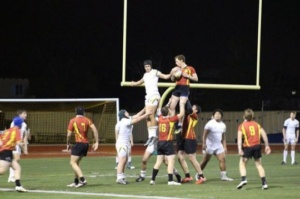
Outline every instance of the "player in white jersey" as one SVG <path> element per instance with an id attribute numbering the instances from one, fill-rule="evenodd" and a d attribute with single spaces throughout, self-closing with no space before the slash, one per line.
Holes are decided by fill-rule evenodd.
<path id="1" fill-rule="evenodd" d="M 28 149 L 27 144 L 28 146 L 28 141 L 29 131 L 27 131 L 27 124 L 24 122 L 23 122 L 20 129 L 22 142 L 24 143 L 23 147 L 24 151 L 23 150 L 24 154 L 26 154 L 28 153 Z M 21 147 L 18 145 L 16 145 L 16 147 L 14 151 L 13 152 L 13 158 L 17 161 L 21 160 L 20 159 L 21 153 Z M 25 121 L 27 117 L 27 113 L 26 110 L 22 109 L 18 110 L 17 111 L 17 115 Z M 15 173 L 13 168 L 11 166 L 9 170 L 9 175 L 8 182 L 15 182 L 14 173 Z M 10 126 L 11 127 L 15 126 L 14 125 L 14 122 L 12 122 Z"/>
<path id="2" fill-rule="evenodd" d="M 142 111 L 141 111 L 137 114 L 131 117 L 129 115 L 127 111 L 125 110 L 120 110 L 118 115 L 120 120 L 119 121 L 116 125 L 115 127 L 116 143 L 116 149 L 119 161 L 119 163 L 117 167 L 117 178 L 116 182 L 119 184 L 128 184 L 128 183 L 125 178 L 125 174 L 124 174 L 126 163 L 128 159 L 128 157 L 131 151 L 131 147 L 133 146 L 132 134 L 133 124 L 134 124 L 149 116 L 149 115 L 153 113 L 148 111 L 148 112 L 143 109 Z"/>
<path id="3" fill-rule="evenodd" d="M 213 113 L 213 118 L 209 121 L 206 124 L 204 128 L 203 137 L 203 143 L 202 147 L 204 154 L 202 161 L 200 164 L 202 170 L 205 170 L 204 169 L 212 156 L 212 154 L 216 156 L 219 162 L 219 165 L 221 172 L 220 171 L 221 176 L 221 180 L 226 181 L 233 181 L 233 179 L 227 177 L 226 170 L 226 159 L 225 155 L 227 152 L 226 138 L 225 135 L 226 129 L 226 125 L 221 120 L 223 116 L 223 114 L 222 110 L 218 109 L 216 109 Z"/>
<path id="4" fill-rule="evenodd" d="M 292 165 L 296 165 L 297 163 L 295 160 L 295 151 L 296 143 L 298 142 L 299 134 L 299 122 L 296 118 L 296 113 L 295 111 L 291 111 L 290 114 L 290 118 L 286 119 L 284 123 L 282 131 L 283 135 L 284 146 L 283 157 L 282 165 L 285 165 L 288 153 L 288 146 L 290 143 L 291 147 L 291 163 Z"/>
<path id="5" fill-rule="evenodd" d="M 148 140 L 145 145 L 147 147 L 144 153 L 142 160 L 141 170 L 140 175 L 136 180 L 136 182 L 144 181 L 145 177 L 148 160 L 156 149 L 157 141 L 157 130 L 158 126 L 157 122 L 155 118 L 155 113 L 156 113 L 160 98 L 160 94 L 157 85 L 159 78 L 166 79 L 170 79 L 171 75 L 172 74 L 164 74 L 157 70 L 152 68 L 152 61 L 150 60 L 145 60 L 144 63 L 145 72 L 143 76 L 143 78 L 138 81 L 132 81 L 130 85 L 135 86 L 140 85 L 144 83 L 145 85 L 146 94 L 145 99 L 145 110 L 148 111 L 152 111 L 153 115 L 152 113 L 147 119 L 148 139 Z"/>

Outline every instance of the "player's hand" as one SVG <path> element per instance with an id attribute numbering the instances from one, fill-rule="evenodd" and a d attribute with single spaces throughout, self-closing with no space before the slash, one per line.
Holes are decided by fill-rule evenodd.
<path id="1" fill-rule="evenodd" d="M 93 151 L 96 151 L 98 148 L 99 144 L 98 143 L 94 143 L 92 147 Z"/>
<path id="2" fill-rule="evenodd" d="M 207 144 L 203 144 L 202 147 L 202 151 L 206 151 L 207 146 L 205 145 Z"/>
<path id="3" fill-rule="evenodd" d="M 271 149 L 268 145 L 267 147 L 266 145 L 265 150 L 266 155 L 269 155 L 271 153 Z"/>
<path id="4" fill-rule="evenodd" d="M 24 155 L 28 155 L 28 151 L 24 151 L 24 153 L 23 151 Z"/>
<path id="5" fill-rule="evenodd" d="M 67 144 L 66 150 L 68 151 L 71 150 L 72 147 L 71 144 Z"/>
<path id="6" fill-rule="evenodd" d="M 287 141 L 287 139 L 285 138 L 283 138 L 283 142 L 286 143 Z"/>
<path id="7" fill-rule="evenodd" d="M 244 153 L 242 149 L 239 149 L 238 154 L 242 156 L 244 155 Z"/>
<path id="8" fill-rule="evenodd" d="M 227 148 L 224 148 L 224 153 L 227 154 Z"/>

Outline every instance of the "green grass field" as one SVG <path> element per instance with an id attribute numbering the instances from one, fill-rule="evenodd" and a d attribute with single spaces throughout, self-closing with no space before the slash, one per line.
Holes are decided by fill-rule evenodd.
<path id="1" fill-rule="evenodd" d="M 34 199 L 62 198 L 66 199 L 87 198 L 173 198 L 248 198 L 297 198 L 300 196 L 299 181 L 299 173 L 300 165 L 281 165 L 282 154 L 272 154 L 269 156 L 263 156 L 263 163 L 266 173 L 267 181 L 269 186 L 269 190 L 261 190 L 261 182 L 252 159 L 248 164 L 247 176 L 248 184 L 240 190 L 235 189 L 240 180 L 238 168 L 239 157 L 236 155 L 227 155 L 227 172 L 229 177 L 234 178 L 234 182 L 224 182 L 219 179 L 219 167 L 216 158 L 212 158 L 204 172 L 207 182 L 201 185 L 197 185 L 193 183 L 185 184 L 178 186 L 168 186 L 167 181 L 166 168 L 163 164 L 156 180 L 156 185 L 149 185 L 150 177 L 156 157 L 152 157 L 148 163 L 147 178 L 144 182 L 136 183 L 135 179 L 139 173 L 141 156 L 133 156 L 133 164 L 137 168 L 133 170 L 126 170 L 127 180 L 131 183 L 128 185 L 120 185 L 115 183 L 116 178 L 115 161 L 115 157 L 86 157 L 82 162 L 81 167 L 88 182 L 87 186 L 79 188 L 68 188 L 65 186 L 73 181 L 73 173 L 69 163 L 69 158 L 55 158 L 25 159 L 21 160 L 22 170 L 22 185 L 30 191 L 27 193 L 19 193 L 13 190 L 15 186 L 14 183 L 7 183 L 8 172 L 4 175 L 0 176 L 0 198 L 7 199 L 11 198 Z M 189 165 L 191 176 L 195 175 L 194 169 Z M 177 169 L 183 174 L 181 169 L 176 162 Z M 197 160 L 201 160 L 201 155 L 199 155 Z"/>

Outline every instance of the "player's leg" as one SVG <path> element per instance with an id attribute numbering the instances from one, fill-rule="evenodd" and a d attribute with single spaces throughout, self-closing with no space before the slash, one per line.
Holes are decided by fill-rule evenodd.
<path id="1" fill-rule="evenodd" d="M 17 161 L 21 160 L 20 159 L 21 153 L 21 147 L 18 145 L 16 145 L 15 150 L 13 152 L 13 159 Z M 10 166 L 9 173 L 8 182 L 15 182 L 15 175 L 14 177 L 15 173 L 14 175 L 15 172 L 13 168 L 11 167 Z"/>
<path id="2" fill-rule="evenodd" d="M 175 161 L 175 154 L 171 154 L 173 155 L 168 155 L 166 156 L 168 161 L 167 174 L 168 172 L 168 185 L 181 185 L 181 183 L 176 182 L 173 180 L 173 176 Z"/>
<path id="3" fill-rule="evenodd" d="M 226 168 L 226 158 L 224 150 L 223 151 L 219 153 L 217 152 L 216 156 L 219 162 L 220 171 L 221 179 L 221 180 L 226 181 L 233 181 L 233 179 L 228 177 L 227 175 Z"/>
<path id="4" fill-rule="evenodd" d="M 295 160 L 295 154 L 296 142 L 296 138 L 294 137 L 291 141 L 291 163 L 292 165 L 296 165 L 297 163 Z"/>
<path id="5" fill-rule="evenodd" d="M 13 168 L 15 172 L 15 180 L 16 188 L 15 186 L 16 191 L 21 192 L 27 192 L 27 190 L 22 187 L 21 182 L 21 167 L 18 162 L 19 161 L 13 160 L 11 164 L 11 165 Z"/>
<path id="6" fill-rule="evenodd" d="M 266 182 L 265 171 L 261 163 L 261 158 L 257 159 L 255 159 L 255 165 L 257 169 L 262 182 L 262 189 L 267 189 L 268 187 Z"/>
<path id="7" fill-rule="evenodd" d="M 77 143 L 73 148 L 72 146 L 71 153 L 70 164 L 75 173 L 75 177 L 74 182 L 76 188 L 84 186 L 87 184 L 86 180 L 80 167 L 80 162 L 84 156 L 86 156 L 89 148 L 89 144 L 85 143 Z M 70 186 L 72 185 L 67 185 Z"/>
<path id="8" fill-rule="evenodd" d="M 157 132 L 158 126 L 157 121 L 155 118 L 156 113 L 160 98 L 160 96 L 155 94 L 146 99 L 145 104 L 146 113 L 147 112 L 152 112 L 152 114 L 148 116 L 147 121 L 146 119 L 147 123 L 148 139 L 145 145 L 145 146 L 153 144 L 157 139 Z"/>
<path id="9" fill-rule="evenodd" d="M 239 163 L 239 169 L 241 178 L 241 182 L 238 184 L 237 189 L 241 189 L 243 186 L 247 184 L 246 173 L 246 165 L 248 161 L 248 159 L 243 157 L 241 157 Z"/>
<path id="10" fill-rule="evenodd" d="M 144 181 L 146 175 L 147 163 L 148 159 L 152 156 L 152 154 L 156 152 L 157 148 L 157 142 L 158 142 L 156 139 L 155 141 L 152 145 L 148 145 L 143 156 L 142 161 L 140 174 L 139 176 L 136 180 L 136 182 L 139 182 Z"/>
<path id="11" fill-rule="evenodd" d="M 119 162 L 118 156 L 116 154 L 115 162 L 116 162 L 115 168 L 116 170 Z"/>
<path id="12" fill-rule="evenodd" d="M 0 157 L 1 159 L 0 160 L 0 175 L 3 175 L 11 166 L 11 162 L 5 161 L 7 160 L 3 160 L 3 158 L 1 158 L 2 157 L 4 157 L 3 154 L 3 152 L 0 152 Z"/>
<path id="13" fill-rule="evenodd" d="M 285 140 L 284 141 L 284 145 L 283 156 L 283 160 L 281 164 L 284 165 L 285 165 L 287 161 L 285 160 L 287 160 L 288 150 L 289 141 L 287 139 Z"/>
<path id="14" fill-rule="evenodd" d="M 150 183 L 152 185 L 156 184 L 155 183 L 155 180 L 157 175 L 159 171 L 159 169 L 161 165 L 164 160 L 164 155 L 162 154 L 158 154 L 157 156 L 156 163 L 154 165 L 152 172 L 152 177 Z"/>
<path id="15" fill-rule="evenodd" d="M 178 103 L 180 98 L 179 97 L 179 96 L 172 95 L 170 104 L 169 108 L 170 116 L 174 116 L 176 112 L 176 107 Z"/>
<path id="16" fill-rule="evenodd" d="M 134 165 L 133 167 L 132 164 L 132 160 L 131 155 L 130 153 L 127 159 L 127 161 L 126 168 L 130 170 L 133 169 L 135 169 Z"/>
<path id="17" fill-rule="evenodd" d="M 212 156 L 213 155 L 207 152 L 209 151 L 206 151 L 203 155 L 203 157 L 200 164 L 200 167 L 202 171 L 204 170 L 207 164 L 210 160 Z"/>
<path id="18" fill-rule="evenodd" d="M 179 150 L 177 154 L 178 160 L 179 163 L 183 171 L 184 171 L 185 177 L 181 182 L 183 183 L 187 183 L 192 181 L 193 179 L 190 174 L 188 166 L 185 160 L 186 154 L 184 150 Z"/>
<path id="19" fill-rule="evenodd" d="M 125 179 L 125 175 L 124 173 L 126 164 L 128 160 L 129 152 L 129 148 L 127 146 L 123 145 L 117 145 L 116 147 L 118 155 L 118 158 L 119 162 L 117 168 L 117 178 L 116 182 L 119 184 L 128 184 L 126 180 Z"/>

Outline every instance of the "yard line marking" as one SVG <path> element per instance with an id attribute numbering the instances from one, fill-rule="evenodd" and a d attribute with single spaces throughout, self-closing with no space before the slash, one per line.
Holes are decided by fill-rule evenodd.
<path id="1" fill-rule="evenodd" d="M 106 193 L 91 193 L 79 192 L 61 191 L 56 191 L 38 190 L 28 190 L 29 193 L 39 193 L 56 194 L 74 195 L 78 195 L 95 196 L 101 196 L 112 197 L 129 198 L 135 198 L 152 199 L 154 198 L 159 199 L 186 199 L 184 198 L 171 197 L 155 196 L 151 196 L 133 195 L 118 194 Z M 0 191 L 15 191 L 15 189 L 1 188 L 0 187 Z"/>

